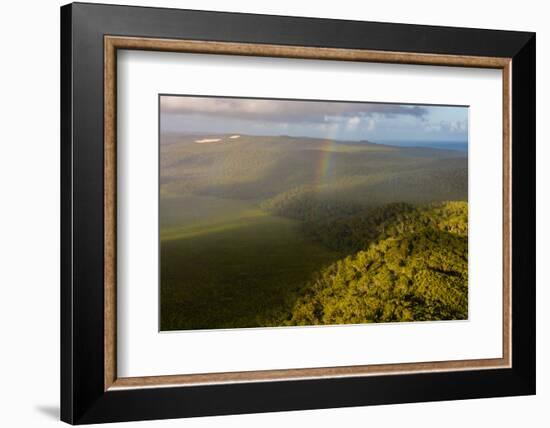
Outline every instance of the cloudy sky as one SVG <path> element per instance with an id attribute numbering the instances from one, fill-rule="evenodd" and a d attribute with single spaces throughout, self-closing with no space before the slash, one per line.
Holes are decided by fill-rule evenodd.
<path id="1" fill-rule="evenodd" d="M 284 135 L 328 138 L 346 140 L 368 140 L 374 142 L 383 142 L 406 143 L 418 141 L 444 143 L 468 142 L 468 111 L 467 107 L 341 102 L 270 100 L 262 99 L 176 96 L 161 96 L 160 104 L 161 112 L 161 133 L 203 133 L 208 134 L 227 133 L 261 135 Z"/>

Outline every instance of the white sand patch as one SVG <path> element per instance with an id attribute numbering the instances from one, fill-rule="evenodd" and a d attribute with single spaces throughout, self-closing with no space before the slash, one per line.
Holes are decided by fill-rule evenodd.
<path id="1" fill-rule="evenodd" d="M 233 135 L 229 137 L 231 139 L 235 139 L 240 138 L 240 135 Z"/>
<path id="2" fill-rule="evenodd" d="M 223 140 L 220 138 L 212 138 L 210 139 L 205 139 L 195 140 L 194 142 L 199 144 L 212 143 L 219 142 Z"/>

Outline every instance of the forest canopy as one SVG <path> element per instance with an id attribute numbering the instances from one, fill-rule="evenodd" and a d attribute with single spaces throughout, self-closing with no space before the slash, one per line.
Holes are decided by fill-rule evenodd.
<path id="1" fill-rule="evenodd" d="M 373 210 L 374 216 L 357 215 L 346 219 L 308 227 L 322 241 L 341 248 L 346 247 L 351 249 L 364 248 L 323 269 L 315 279 L 305 286 L 284 322 L 288 325 L 304 325 L 435 320 L 450 319 L 468 319 L 467 202 L 445 202 L 417 208 L 404 204 L 396 204 Z M 331 237 L 347 236 L 344 241 L 332 241 Z"/>

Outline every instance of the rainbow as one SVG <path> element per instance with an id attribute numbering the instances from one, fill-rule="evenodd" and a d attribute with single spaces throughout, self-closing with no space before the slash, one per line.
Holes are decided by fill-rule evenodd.
<path id="1" fill-rule="evenodd" d="M 338 126 L 332 126 L 327 136 L 324 141 L 319 159 L 317 161 L 317 165 L 315 170 L 314 179 L 314 186 L 318 188 L 323 185 L 327 176 L 330 171 L 331 165 L 331 156 L 334 151 L 335 144 L 334 141 L 334 137 L 337 135 L 339 128 Z"/>

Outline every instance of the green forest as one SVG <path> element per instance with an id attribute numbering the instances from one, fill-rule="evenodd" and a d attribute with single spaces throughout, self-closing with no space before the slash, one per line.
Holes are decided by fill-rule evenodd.
<path id="1" fill-rule="evenodd" d="M 213 143 L 197 144 L 197 137 L 192 135 L 162 136 L 160 150 L 160 260 L 161 330 L 175 330 L 396 322 L 468 319 L 468 249 L 467 156 L 464 152 L 428 148 L 400 147 L 362 142 L 335 141 L 311 138 L 242 136 L 234 140 L 220 134 Z"/>
<path id="2" fill-rule="evenodd" d="M 417 208 L 404 204 L 391 205 L 374 210 L 374 220 L 369 220 L 368 212 L 348 219 L 308 226 L 308 230 L 320 241 L 340 249 L 348 248 L 352 254 L 332 264 L 323 270 L 306 286 L 284 321 L 290 325 L 306 325 L 352 323 L 467 319 L 468 284 L 467 244 L 467 204 L 463 202 L 447 202 L 422 206 Z"/>

